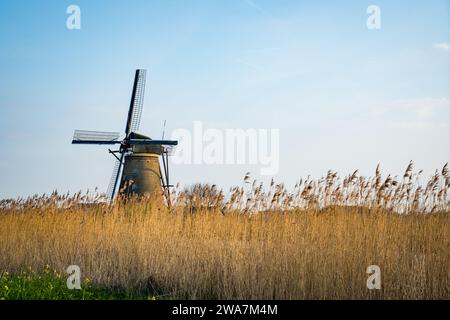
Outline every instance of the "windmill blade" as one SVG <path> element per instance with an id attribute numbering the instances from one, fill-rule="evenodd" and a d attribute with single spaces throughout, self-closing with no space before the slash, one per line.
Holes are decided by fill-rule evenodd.
<path id="1" fill-rule="evenodd" d="M 163 184 L 163 194 L 166 200 L 169 207 L 169 209 L 171 205 L 170 198 L 170 189 L 168 171 L 168 164 L 164 155 L 163 153 L 161 158 L 163 166 L 163 172 L 160 165 L 160 170 L 161 180 Z"/>
<path id="2" fill-rule="evenodd" d="M 114 197 L 116 190 L 117 185 L 120 175 L 122 165 L 124 154 L 122 153 L 119 160 L 116 160 L 114 166 L 113 171 L 108 188 L 107 193 L 107 195 L 111 202 L 114 198 Z"/>
<path id="3" fill-rule="evenodd" d="M 74 140 L 73 139 L 72 144 L 87 144 L 104 145 L 109 145 L 120 144 L 120 141 L 111 141 L 93 140 L 86 140 L 80 141 Z"/>
<path id="4" fill-rule="evenodd" d="M 72 142 L 72 144 L 116 144 L 121 142 L 117 140 L 120 138 L 120 133 L 116 132 L 89 131 L 85 130 L 75 130 Z"/>
<path id="5" fill-rule="evenodd" d="M 146 75 L 146 70 L 142 69 L 137 69 L 135 75 L 132 94 L 126 125 L 125 134 L 127 135 L 132 132 L 136 132 L 139 128 L 141 117 L 143 105 L 145 89 Z"/>

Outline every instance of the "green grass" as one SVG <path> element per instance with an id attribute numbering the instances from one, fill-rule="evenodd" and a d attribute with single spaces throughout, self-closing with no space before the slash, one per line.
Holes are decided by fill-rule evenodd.
<path id="1" fill-rule="evenodd" d="M 3 272 L 0 277 L 0 300 L 113 300 L 117 299 L 124 300 L 130 299 L 145 300 L 149 299 L 151 300 L 156 299 L 152 296 L 148 296 L 143 294 L 136 294 L 117 291 L 109 289 L 96 288 L 91 285 L 89 279 L 85 279 L 81 285 L 81 290 L 71 290 L 67 288 L 66 278 L 57 272 L 46 267 L 42 272 L 37 273 L 31 270 L 22 271 L 12 274 L 7 272 Z"/>

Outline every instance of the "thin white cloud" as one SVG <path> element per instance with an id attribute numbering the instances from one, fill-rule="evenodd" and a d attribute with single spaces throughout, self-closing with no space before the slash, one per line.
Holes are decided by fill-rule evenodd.
<path id="1" fill-rule="evenodd" d="M 277 52 L 281 50 L 281 48 L 279 47 L 267 47 L 265 48 L 251 49 L 247 50 L 247 52 L 252 53 L 260 54 L 267 53 Z"/>
<path id="2" fill-rule="evenodd" d="M 256 70 L 260 71 L 264 70 L 262 68 L 254 64 L 240 58 L 237 58 L 235 61 L 238 63 L 246 66 Z"/>
<path id="3" fill-rule="evenodd" d="M 448 52 L 450 52 L 450 44 L 446 42 L 440 42 L 442 43 L 438 43 L 434 44 L 434 48 Z"/>
<path id="4" fill-rule="evenodd" d="M 390 123 L 389 126 L 393 128 L 417 129 L 439 129 L 448 128 L 450 124 L 443 122 L 438 122 L 438 123 L 426 121 L 395 121 L 397 122 Z"/>
<path id="5" fill-rule="evenodd" d="M 424 98 L 404 99 L 391 100 L 386 106 L 396 115 L 393 120 L 393 124 L 400 127 L 419 128 L 432 128 L 447 127 L 449 124 L 448 112 L 450 111 L 450 99 L 446 97 L 422 97 Z"/>
<path id="6" fill-rule="evenodd" d="M 450 108 L 450 99 L 446 97 L 422 97 L 424 98 L 403 99 L 399 99 L 393 100 L 388 104 L 390 107 L 394 107 L 401 108 L 407 110 L 414 110 L 420 113 L 430 113 L 441 108 Z"/>
<path id="7" fill-rule="evenodd" d="M 431 128 L 446 128 L 450 126 L 450 99 L 447 97 L 419 97 L 412 98 L 385 100 L 377 100 L 365 102 L 368 118 L 363 119 L 367 121 L 383 123 L 391 127 L 400 128 L 420 129 Z"/>
<path id="8" fill-rule="evenodd" d="M 262 13 L 264 13 L 263 9 L 253 1 L 251 0 L 244 0 L 247 4 L 248 5 L 253 8 Z"/>

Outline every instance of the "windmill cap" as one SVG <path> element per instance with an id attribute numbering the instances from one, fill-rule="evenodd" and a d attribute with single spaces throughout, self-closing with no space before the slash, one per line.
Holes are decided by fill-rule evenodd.
<path id="1" fill-rule="evenodd" d="M 128 137 L 130 139 L 146 139 L 153 140 L 150 137 L 134 132 L 131 132 Z"/>

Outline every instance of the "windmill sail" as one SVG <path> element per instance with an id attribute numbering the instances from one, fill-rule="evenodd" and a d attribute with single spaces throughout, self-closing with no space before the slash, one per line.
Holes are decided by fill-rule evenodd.
<path id="1" fill-rule="evenodd" d="M 116 144 L 121 142 L 117 140 L 120 138 L 120 133 L 116 132 L 89 131 L 85 130 L 75 130 L 72 142 L 72 144 Z"/>
<path id="2" fill-rule="evenodd" d="M 113 171 L 108 188 L 107 193 L 107 197 L 112 201 L 114 197 L 116 189 L 120 174 L 122 162 L 123 162 L 123 155 L 122 153 L 120 159 L 117 159 L 114 165 Z"/>
<path id="3" fill-rule="evenodd" d="M 142 113 L 143 105 L 145 90 L 146 74 L 146 70 L 140 69 L 136 70 L 133 88 L 131 100 L 128 115 L 125 132 L 126 136 L 132 132 L 136 132 L 139 128 Z"/>

